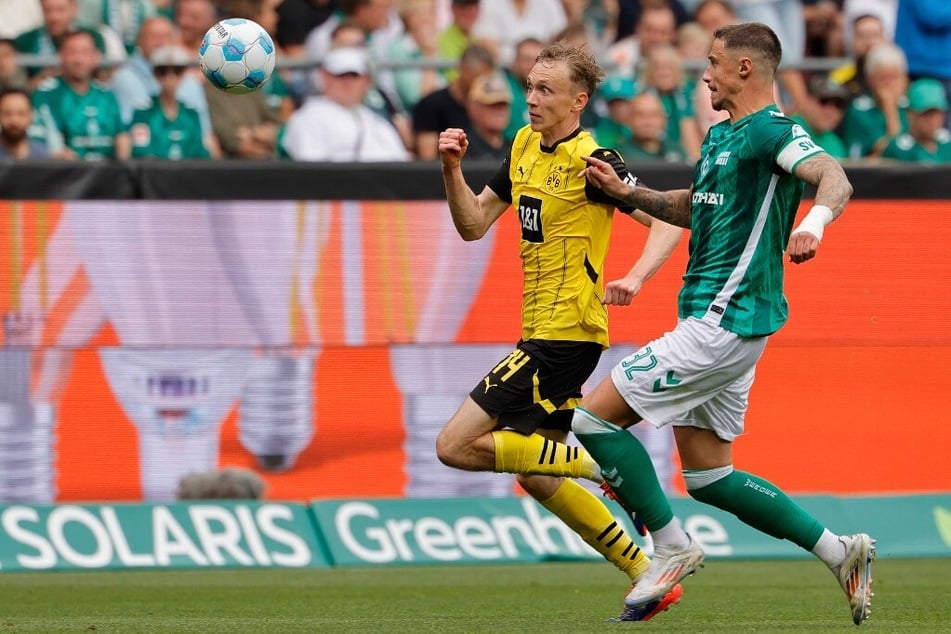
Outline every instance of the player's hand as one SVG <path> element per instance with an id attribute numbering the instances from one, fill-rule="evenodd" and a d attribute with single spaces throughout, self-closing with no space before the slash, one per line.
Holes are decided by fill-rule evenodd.
<path id="1" fill-rule="evenodd" d="M 629 276 L 616 280 L 606 283 L 604 296 L 602 300 L 602 304 L 624 306 L 630 305 L 642 286 L 642 280 Z"/>
<path id="2" fill-rule="evenodd" d="M 444 167 L 455 167 L 459 165 L 468 147 L 468 141 L 467 136 L 464 130 L 457 128 L 449 128 L 440 133 L 438 140 L 438 151 Z"/>
<path id="3" fill-rule="evenodd" d="M 787 248 L 787 254 L 792 263 L 799 264 L 807 261 L 815 257 L 820 242 L 818 238 L 808 231 L 799 231 L 793 233 L 790 238 Z"/>
<path id="4" fill-rule="evenodd" d="M 578 175 L 584 177 L 593 185 L 614 198 L 622 199 L 627 195 L 629 186 L 621 180 L 614 168 L 611 164 L 591 156 L 582 156 L 581 158 L 589 164 Z"/>

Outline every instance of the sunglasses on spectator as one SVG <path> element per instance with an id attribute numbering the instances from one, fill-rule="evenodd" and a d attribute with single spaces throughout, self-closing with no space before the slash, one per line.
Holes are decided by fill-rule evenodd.
<path id="1" fill-rule="evenodd" d="M 843 99 L 836 97 L 832 97 L 830 98 L 822 98 L 818 100 L 821 105 L 833 105 L 838 108 L 845 108 L 845 102 Z"/>
<path id="2" fill-rule="evenodd" d="M 185 72 L 186 68 L 181 66 L 156 66 L 153 71 L 156 76 L 165 76 L 170 74 L 181 75 Z"/>

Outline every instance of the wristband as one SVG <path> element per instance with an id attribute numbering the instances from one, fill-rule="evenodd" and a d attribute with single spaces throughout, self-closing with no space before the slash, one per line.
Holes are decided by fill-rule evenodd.
<path id="1" fill-rule="evenodd" d="M 794 229 L 793 234 L 805 231 L 814 235 L 818 240 L 822 239 L 825 226 L 832 222 L 833 216 L 831 209 L 823 205 L 814 205 L 796 228 Z"/>

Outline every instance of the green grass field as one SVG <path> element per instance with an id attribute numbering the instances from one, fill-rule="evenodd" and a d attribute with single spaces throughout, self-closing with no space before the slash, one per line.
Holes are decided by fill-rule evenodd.
<path id="1" fill-rule="evenodd" d="M 816 561 L 709 562 L 701 572 L 687 580 L 683 602 L 647 623 L 605 623 L 605 619 L 619 613 L 625 583 L 608 564 L 595 563 L 306 570 L 248 570 L 61 573 L 0 573 L 0 632 L 358 632 L 511 632 L 515 633 L 594 632 L 633 628 L 672 632 L 755 631 L 844 631 L 853 629 L 846 602 L 832 576 Z M 861 628 L 881 632 L 951 632 L 951 559 L 907 560 L 881 559 L 875 566 L 875 596 L 872 618 Z"/>

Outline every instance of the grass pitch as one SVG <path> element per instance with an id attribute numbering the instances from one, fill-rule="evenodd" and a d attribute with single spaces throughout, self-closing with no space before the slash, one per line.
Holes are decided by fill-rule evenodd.
<path id="1" fill-rule="evenodd" d="M 0 574 L 0 632 L 462 632 L 511 633 L 606 632 L 634 628 L 669 632 L 774 631 L 845 631 L 853 629 L 847 604 L 832 575 L 818 561 L 708 562 L 704 569 L 686 581 L 683 602 L 647 623 L 608 623 L 604 620 L 619 613 L 626 583 L 607 563 L 549 563 L 545 564 L 307 570 L 233 570 L 10 573 Z M 913 560 L 883 559 L 876 563 L 872 618 L 861 628 L 881 632 L 951 632 L 951 559 Z"/>

